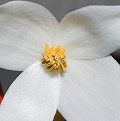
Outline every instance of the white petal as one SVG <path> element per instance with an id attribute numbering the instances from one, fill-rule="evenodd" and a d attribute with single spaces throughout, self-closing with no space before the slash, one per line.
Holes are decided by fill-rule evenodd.
<path id="1" fill-rule="evenodd" d="M 52 42 L 54 38 L 55 30 L 58 23 L 58 22 L 52 14 L 45 8 L 40 5 L 34 3 L 22 1 L 13 1 L 8 3 L 1 6 L 0 7 L 0 67 L 3 68 L 13 70 L 17 70 L 22 71 L 35 62 L 41 57 L 41 52 L 45 50 L 44 49 L 45 43 L 52 43 Z"/>
<path id="2" fill-rule="evenodd" d="M 51 73 L 51 74 L 46 72 L 44 66 L 43 68 L 40 62 L 37 62 L 31 66 L 22 73 L 13 83 L 10 87 L 5 96 L 2 102 L 0 109 L 0 120 L 3 121 L 52 121 L 54 117 L 58 104 L 60 89 L 61 83 L 61 79 L 59 74 Z"/>
<path id="3" fill-rule="evenodd" d="M 60 27 L 58 31 L 57 37 L 58 42 L 55 43 L 61 44 L 66 50 L 66 53 L 67 57 L 71 58 L 80 59 L 94 59 L 106 56 L 120 48 L 120 6 L 90 6 L 88 7 L 82 8 L 67 14 L 63 19 L 60 24 Z"/>
<path id="4" fill-rule="evenodd" d="M 110 56 L 108 57 L 96 60 L 78 60 L 80 61 L 74 60 L 67 60 L 68 66 L 67 70 L 66 68 L 66 73 L 63 74 L 62 79 L 61 95 L 60 98 L 59 108 L 58 108 L 61 114 L 65 117 L 67 121 L 120 121 L 120 67 L 118 63 Z"/>

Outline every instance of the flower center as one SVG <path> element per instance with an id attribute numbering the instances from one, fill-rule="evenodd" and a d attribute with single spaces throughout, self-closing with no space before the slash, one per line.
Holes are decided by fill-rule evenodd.
<path id="1" fill-rule="evenodd" d="M 62 71 L 65 71 L 65 69 L 67 66 L 66 59 L 65 61 L 66 56 L 64 54 L 66 50 L 61 48 L 63 47 L 59 45 L 57 46 L 56 48 L 54 43 L 53 45 L 49 50 L 49 46 L 46 42 L 45 46 L 46 52 L 41 52 L 41 53 L 43 57 L 41 60 L 43 65 L 44 63 L 47 68 L 47 70 L 50 70 L 51 72 L 57 70 L 59 73 L 61 68 Z"/>

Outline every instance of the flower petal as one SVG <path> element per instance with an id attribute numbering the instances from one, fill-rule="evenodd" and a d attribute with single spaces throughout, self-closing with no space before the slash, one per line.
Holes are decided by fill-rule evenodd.
<path id="1" fill-rule="evenodd" d="M 55 35 L 59 38 L 57 40 L 61 42 L 55 42 L 61 45 L 66 49 L 66 53 L 67 57 L 71 58 L 80 59 L 94 59 L 104 57 L 119 49 L 120 47 L 120 6 L 88 6 L 90 7 L 85 7 L 69 13 L 64 17 L 60 24 L 60 26 L 57 35 Z"/>
<path id="2" fill-rule="evenodd" d="M 62 83 L 60 100 L 58 109 L 63 116 L 69 121 L 119 121 L 120 119 L 120 66 L 111 56 L 100 59 L 92 60 L 67 60 L 68 66 L 68 67 L 62 77 Z"/>
<path id="3" fill-rule="evenodd" d="M 40 59 L 41 52 L 44 51 L 44 46 L 46 42 L 54 44 L 52 42 L 54 38 L 55 30 L 58 23 L 58 22 L 52 14 L 45 8 L 37 4 L 25 1 L 13 1 L 8 3 L 1 6 L 0 7 L 0 67 L 3 68 L 11 70 L 15 70 L 22 71 L 35 62 L 39 59 Z"/>
<path id="4" fill-rule="evenodd" d="M 2 101 L 0 108 L 0 120 L 3 121 L 52 121 L 54 117 L 58 104 L 60 89 L 61 83 L 61 79 L 59 74 L 55 75 L 55 73 L 48 74 L 50 73 L 45 72 L 45 68 L 43 68 L 40 62 L 36 62 L 22 73 L 13 83 L 10 87 Z"/>

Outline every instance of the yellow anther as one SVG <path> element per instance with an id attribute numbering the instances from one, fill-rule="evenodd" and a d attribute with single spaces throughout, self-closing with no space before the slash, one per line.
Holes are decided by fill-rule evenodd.
<path id="1" fill-rule="evenodd" d="M 53 47 L 51 47 L 50 50 L 49 55 L 52 56 L 53 51 Z"/>
<path id="2" fill-rule="evenodd" d="M 64 67 L 67 67 L 67 64 L 65 59 L 63 62 Z"/>
<path id="3" fill-rule="evenodd" d="M 53 61 L 51 61 L 47 63 L 46 66 L 49 67 L 47 66 L 51 66 L 56 62 Z"/>
<path id="4" fill-rule="evenodd" d="M 41 53 L 43 57 L 48 55 L 44 52 L 41 52 Z"/>
<path id="5" fill-rule="evenodd" d="M 43 64 L 47 63 L 46 62 L 44 58 L 41 59 L 42 63 Z"/>
<path id="6" fill-rule="evenodd" d="M 44 58 L 42 58 L 41 61 L 44 61 Z"/>
<path id="7" fill-rule="evenodd" d="M 61 45 L 59 48 L 60 52 L 62 48 L 62 47 Z"/>
<path id="8" fill-rule="evenodd" d="M 62 60 L 63 59 L 67 57 L 65 55 L 61 55 Z"/>
<path id="9" fill-rule="evenodd" d="M 53 44 L 52 48 L 53 46 L 53 51 L 52 56 L 55 56 L 55 44 Z"/>
<path id="10" fill-rule="evenodd" d="M 50 69 L 51 72 L 54 70 L 53 65 Z"/>
<path id="11" fill-rule="evenodd" d="M 41 53 L 45 60 L 48 60 L 47 54 L 43 52 L 41 52 Z"/>
<path id="12" fill-rule="evenodd" d="M 65 70 L 63 63 L 60 63 L 61 68 L 64 72 Z"/>
<path id="13" fill-rule="evenodd" d="M 44 63 L 47 68 L 47 70 L 50 70 L 51 72 L 57 70 L 59 73 L 61 68 L 62 71 L 65 71 L 65 69 L 67 66 L 66 59 L 65 61 L 66 56 L 64 55 L 62 54 L 64 54 L 66 50 L 64 48 L 62 51 L 62 46 L 58 45 L 55 49 L 55 44 L 53 44 L 53 45 L 49 50 L 49 46 L 46 42 L 45 47 L 46 52 L 41 52 L 41 53 L 43 57 L 41 60 L 43 65 Z"/>
<path id="14" fill-rule="evenodd" d="M 60 65 L 57 70 L 59 73 L 60 71 Z"/>
<path id="15" fill-rule="evenodd" d="M 49 53 L 49 46 L 46 42 L 45 47 L 47 56 Z"/>
<path id="16" fill-rule="evenodd" d="M 60 47 L 60 45 L 58 45 L 55 49 L 55 54 L 56 54 Z"/>
<path id="17" fill-rule="evenodd" d="M 66 51 L 67 50 L 63 49 L 60 54 L 63 55 Z"/>
<path id="18" fill-rule="evenodd" d="M 51 47 L 50 50 L 49 55 L 48 55 L 51 61 L 52 60 L 53 60 L 52 54 L 54 50 L 53 51 L 53 47 Z"/>
<path id="19" fill-rule="evenodd" d="M 59 55 L 60 51 L 58 50 L 55 56 L 56 61 L 58 56 Z"/>
<path id="20" fill-rule="evenodd" d="M 58 55 L 56 55 L 56 58 L 59 59 L 61 55 L 63 55 L 64 54 L 66 50 L 64 48 L 61 52 L 60 51 Z"/>
<path id="21" fill-rule="evenodd" d="M 53 47 L 52 45 L 53 48 L 53 52 L 55 49 L 55 44 L 53 44 Z"/>

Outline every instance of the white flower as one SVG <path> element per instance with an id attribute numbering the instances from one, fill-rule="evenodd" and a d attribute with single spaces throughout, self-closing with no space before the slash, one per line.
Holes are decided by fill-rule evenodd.
<path id="1" fill-rule="evenodd" d="M 50 12 L 43 7 L 35 3 L 19 1 L 14 1 L 1 6 L 0 9 L 0 67 L 6 69 L 20 71 L 24 71 L 13 83 L 8 90 L 4 98 L 0 107 L 0 121 L 52 121 L 57 108 L 67 121 L 120 121 L 120 69 L 119 64 L 109 55 L 113 52 L 120 48 L 120 6 L 90 6 L 68 13 L 59 24 Z M 45 66 L 41 64 L 41 58 L 42 60 L 41 52 L 45 52 L 45 44 L 51 48 L 54 43 L 56 47 L 58 45 L 66 50 L 66 61 L 68 66 L 65 70 L 65 72 L 58 73 L 57 71 L 51 72 L 47 70 Z M 65 60 L 56 60 L 51 57 L 52 64 L 56 63 L 56 70 L 61 66 L 60 64 Z M 47 54 L 47 59 L 50 59 Z M 61 61 L 59 65 L 58 61 Z"/>

